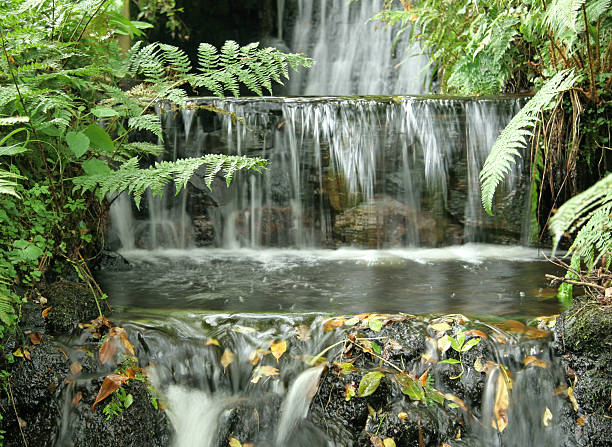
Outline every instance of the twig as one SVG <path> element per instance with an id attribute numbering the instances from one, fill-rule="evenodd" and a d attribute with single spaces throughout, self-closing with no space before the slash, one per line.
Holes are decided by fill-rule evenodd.
<path id="1" fill-rule="evenodd" d="M 549 274 L 545 274 L 546 278 L 556 282 L 562 282 L 574 285 L 595 288 L 601 290 L 605 290 L 605 287 L 599 285 L 594 283 L 582 281 L 578 281 L 556 276 Z"/>
<path id="2" fill-rule="evenodd" d="M 8 388 L 11 401 L 15 414 L 17 420 L 17 424 L 19 428 L 24 444 L 25 447 L 28 447 L 28 445 L 23 431 L 21 425 L 19 421 L 20 419 L 18 415 L 13 395 L 11 386 L 10 381 L 7 381 Z"/>

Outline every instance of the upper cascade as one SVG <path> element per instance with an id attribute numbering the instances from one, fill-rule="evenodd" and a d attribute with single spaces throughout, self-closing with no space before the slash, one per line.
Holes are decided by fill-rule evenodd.
<path id="1" fill-rule="evenodd" d="M 369 20 L 373 15 L 380 11 L 381 4 L 380 0 L 361 0 L 355 3 L 344 0 L 299 0 L 290 43 L 292 51 L 305 53 L 317 61 L 316 68 L 293 75 L 289 87 L 289 93 L 296 96 L 327 95 L 394 95 L 417 94 L 424 92 L 428 75 L 427 66 L 427 57 L 421 54 L 418 45 L 408 43 L 406 38 L 395 41 L 397 29 Z M 286 10 L 284 2 L 278 1 L 279 15 Z"/>
<path id="2" fill-rule="evenodd" d="M 229 190 L 221 180 L 214 181 L 212 193 L 204 185 L 205 170 L 198 172 L 177 198 L 170 190 L 162 199 L 148 199 L 139 214 L 133 217 L 129 201 L 116 200 L 113 211 L 113 226 L 124 248 L 257 247 L 335 248 L 345 246 L 366 248 L 435 247 L 471 242 L 520 243 L 529 228 L 528 168 L 520 161 L 496 196 L 496 216 L 488 216 L 481 206 L 478 175 L 494 141 L 522 104 L 522 99 L 435 99 L 419 97 L 350 99 L 334 98 L 273 98 L 226 100 L 202 98 L 195 101 L 227 110 L 230 114 L 219 115 L 204 110 L 162 114 L 167 144 L 166 159 L 195 157 L 208 153 L 222 153 L 263 157 L 271 162 L 265 173 L 238 173 Z"/>

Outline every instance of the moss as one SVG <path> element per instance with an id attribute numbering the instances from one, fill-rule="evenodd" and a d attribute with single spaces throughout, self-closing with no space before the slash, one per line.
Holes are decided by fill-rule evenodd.
<path id="1" fill-rule="evenodd" d="M 584 304 L 580 306 L 575 306 L 564 314 L 561 322 L 563 334 L 563 342 L 566 348 L 576 354 L 582 354 L 597 360 L 598 365 L 609 366 L 612 362 L 612 307 L 601 307 L 595 304 Z"/>
<path id="2" fill-rule="evenodd" d="M 98 316 L 98 308 L 93 295 L 89 288 L 83 284 L 72 282 L 57 282 L 49 286 L 45 292 L 45 296 L 48 300 L 47 305 L 51 307 L 46 319 L 46 326 L 49 332 L 56 334 L 71 334 L 81 322 L 88 322 Z"/>

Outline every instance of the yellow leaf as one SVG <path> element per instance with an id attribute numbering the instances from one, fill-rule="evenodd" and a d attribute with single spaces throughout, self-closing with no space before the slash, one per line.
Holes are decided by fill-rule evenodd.
<path id="1" fill-rule="evenodd" d="M 260 366 L 255 370 L 255 374 L 251 380 L 252 383 L 258 383 L 263 376 L 268 377 L 278 375 L 280 374 L 278 369 L 270 366 Z"/>
<path id="2" fill-rule="evenodd" d="M 573 387 L 568 387 L 567 392 L 568 397 L 574 409 L 574 411 L 578 412 L 579 408 L 579 406 L 575 396 L 574 393 Z"/>
<path id="3" fill-rule="evenodd" d="M 478 372 L 484 372 L 486 368 L 484 364 L 483 366 L 482 359 L 482 357 L 477 357 L 474 363 L 474 369 Z"/>
<path id="4" fill-rule="evenodd" d="M 22 358 L 24 356 L 21 348 L 17 349 L 17 350 L 13 352 L 13 355 L 16 357 L 20 357 Z"/>
<path id="5" fill-rule="evenodd" d="M 545 427 L 547 427 L 549 426 L 551 421 L 552 421 L 553 416 L 551 412 L 547 406 L 542 417 L 542 422 Z"/>
<path id="6" fill-rule="evenodd" d="M 242 446 L 241 442 L 234 438 L 230 436 L 229 439 L 229 447 L 242 447 Z"/>
<path id="7" fill-rule="evenodd" d="M 504 375 L 500 369 L 498 374 L 494 407 L 494 417 L 491 425 L 501 433 L 505 429 L 508 424 L 508 418 L 509 396 L 508 384 Z"/>
<path id="8" fill-rule="evenodd" d="M 220 344 L 218 340 L 213 338 L 208 338 L 205 344 L 207 346 L 213 345 L 216 346 L 220 347 Z"/>
<path id="9" fill-rule="evenodd" d="M 403 412 L 398 413 L 398 415 L 397 415 L 400 420 L 406 420 L 408 418 L 408 414 L 406 412 L 402 411 Z"/>
<path id="10" fill-rule="evenodd" d="M 430 327 L 437 332 L 444 332 L 451 329 L 451 327 L 448 323 L 444 322 L 439 323 L 431 324 Z"/>
<path id="11" fill-rule="evenodd" d="M 282 340 L 278 342 L 271 342 L 270 345 L 270 349 L 272 353 L 272 355 L 277 359 L 277 363 L 278 361 L 282 355 L 286 352 L 287 348 L 287 344 L 285 340 Z"/>
<path id="12" fill-rule="evenodd" d="M 356 388 L 354 384 L 355 383 L 347 383 L 349 384 L 345 384 L 345 401 L 350 401 L 350 399 L 356 395 Z"/>
<path id="13" fill-rule="evenodd" d="M 451 342 L 450 337 L 447 336 L 449 335 L 444 335 L 444 336 L 439 339 L 438 338 L 437 345 L 439 350 L 443 353 L 445 353 L 451 346 Z"/>
<path id="14" fill-rule="evenodd" d="M 396 447 L 396 445 L 395 441 L 391 438 L 385 438 L 383 441 L 383 443 L 384 447 Z"/>
<path id="15" fill-rule="evenodd" d="M 229 349 L 225 349 L 224 353 L 222 355 L 221 359 L 221 363 L 224 368 L 224 370 L 226 369 L 228 365 L 232 363 L 234 359 L 234 355 Z"/>
<path id="16" fill-rule="evenodd" d="M 534 366 L 542 368 L 548 368 L 548 363 L 545 361 L 540 359 L 536 359 L 538 358 L 534 356 L 527 356 L 524 360 L 524 365 L 527 366 L 531 365 Z"/>

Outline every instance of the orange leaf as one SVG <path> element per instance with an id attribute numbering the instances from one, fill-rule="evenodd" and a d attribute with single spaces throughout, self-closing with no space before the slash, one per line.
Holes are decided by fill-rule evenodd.
<path id="1" fill-rule="evenodd" d="M 509 391 L 507 382 L 501 370 L 500 370 L 497 377 L 497 383 L 494 407 L 494 417 L 492 421 L 492 426 L 501 433 L 505 429 L 508 424 Z"/>
<path id="2" fill-rule="evenodd" d="M 44 309 L 43 310 L 41 314 L 43 318 L 45 318 L 47 317 L 49 313 L 52 308 L 53 307 L 48 307 Z"/>
<path id="3" fill-rule="evenodd" d="M 526 366 L 533 365 L 531 366 L 536 366 L 542 368 L 548 368 L 548 364 L 546 361 L 536 358 L 538 357 L 532 356 L 527 356 L 524 360 L 524 365 Z"/>
<path id="4" fill-rule="evenodd" d="M 112 359 L 115 354 L 116 350 L 116 345 L 114 337 L 109 337 L 103 344 L 99 351 L 99 361 L 103 364 L 107 363 L 108 361 Z"/>
<path id="5" fill-rule="evenodd" d="M 42 339 L 42 338 L 39 332 L 38 331 L 29 335 L 30 341 L 31 341 L 33 345 L 38 345 L 41 343 Z"/>
<path id="6" fill-rule="evenodd" d="M 424 388 L 426 386 L 428 377 L 429 369 L 427 369 L 419 378 L 418 380 Z"/>
<path id="7" fill-rule="evenodd" d="M 77 406 L 80 401 L 81 401 L 82 397 L 82 392 L 78 391 L 74 396 L 72 402 L 73 406 Z"/>
<path id="8" fill-rule="evenodd" d="M 122 386 L 122 385 L 129 380 L 128 376 L 120 374 L 110 374 L 105 377 L 104 381 L 97 395 L 94 403 L 92 406 L 92 412 L 94 412 L 96 404 L 100 402 L 110 395 Z"/>
<path id="9" fill-rule="evenodd" d="M 286 352 L 287 348 L 287 344 L 285 340 L 282 340 L 278 342 L 274 342 L 270 343 L 270 349 L 272 353 L 272 355 L 277 359 L 277 363 L 278 361 L 282 355 Z"/>
<path id="10" fill-rule="evenodd" d="M 81 372 L 83 368 L 81 364 L 77 361 L 74 361 L 70 366 L 70 372 L 75 376 Z"/>
<path id="11" fill-rule="evenodd" d="M 24 349 L 23 352 L 25 358 L 30 361 L 32 360 L 31 354 L 28 350 Z"/>
<path id="12" fill-rule="evenodd" d="M 465 335 L 467 336 L 471 336 L 484 338 L 487 339 L 489 338 L 487 334 L 482 331 L 476 329 L 473 329 L 465 331 Z"/>
<path id="13" fill-rule="evenodd" d="M 125 374 L 131 379 L 133 379 L 134 378 L 136 374 L 134 369 L 130 367 L 126 369 Z"/>
<path id="14" fill-rule="evenodd" d="M 135 356 L 135 351 L 133 346 L 129 340 L 127 336 L 127 333 L 125 331 L 120 334 L 120 338 L 123 346 L 126 351 L 132 356 Z"/>

